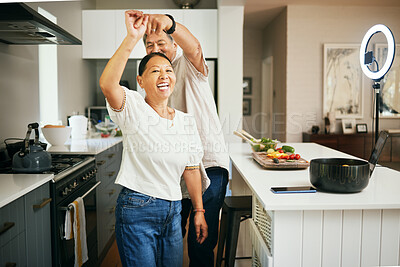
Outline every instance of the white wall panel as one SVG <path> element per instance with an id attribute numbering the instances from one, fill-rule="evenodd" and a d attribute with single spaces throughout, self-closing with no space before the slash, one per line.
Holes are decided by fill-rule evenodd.
<path id="1" fill-rule="evenodd" d="M 336 267 L 341 266 L 341 249 L 342 235 L 341 237 L 342 229 L 342 211 L 336 210 L 330 211 L 324 211 L 323 226 L 323 235 L 322 246 L 323 250 L 322 255 L 322 266 L 327 267 Z"/>
<path id="2" fill-rule="evenodd" d="M 361 255 L 361 267 L 372 266 L 379 266 L 380 250 L 380 246 L 381 242 L 380 238 L 381 234 L 381 210 L 364 210 L 362 220 L 362 232 Z"/>
<path id="3" fill-rule="evenodd" d="M 361 241 L 362 219 L 362 210 L 344 210 L 343 213 L 342 248 L 342 265 L 343 267 L 347 266 L 351 267 L 355 266 L 359 266 L 360 262 Z"/>
<path id="4" fill-rule="evenodd" d="M 302 266 L 314 266 L 316 267 L 321 266 L 322 251 L 321 247 L 322 243 L 323 223 L 323 211 L 304 211 L 303 218 L 303 227 L 302 242 L 303 246 L 302 257 Z"/>
<path id="5" fill-rule="evenodd" d="M 382 216 L 382 220 L 381 253 L 381 259 L 380 266 L 394 266 L 399 265 L 399 253 L 400 223 L 400 210 L 384 210 Z"/>
<path id="6" fill-rule="evenodd" d="M 301 266 L 302 250 L 302 245 L 303 211 L 278 211 L 280 212 L 275 212 L 273 228 L 273 244 L 272 253 L 274 260 L 274 266 Z"/>

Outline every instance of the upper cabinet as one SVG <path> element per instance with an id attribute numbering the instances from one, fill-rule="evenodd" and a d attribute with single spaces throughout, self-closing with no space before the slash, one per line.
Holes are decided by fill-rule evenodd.
<path id="1" fill-rule="evenodd" d="M 82 57 L 86 59 L 110 59 L 123 40 L 126 35 L 125 19 L 124 10 L 84 10 L 82 13 Z M 174 17 L 175 21 L 180 23 L 187 27 L 200 42 L 202 46 L 204 54 L 206 58 L 217 58 L 217 36 L 218 11 L 213 9 L 195 10 L 189 10 L 175 9 L 163 10 L 153 9 L 151 10 L 140 10 L 145 13 L 152 14 L 170 14 Z M 129 57 L 139 59 L 146 55 L 145 50 L 144 43 L 140 40 Z"/>

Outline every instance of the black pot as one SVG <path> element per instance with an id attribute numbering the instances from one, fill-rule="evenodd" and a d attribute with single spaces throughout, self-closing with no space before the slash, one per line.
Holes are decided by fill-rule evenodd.
<path id="1" fill-rule="evenodd" d="M 389 135 L 387 131 L 381 131 L 373 149 L 370 157 L 368 161 L 342 158 L 326 158 L 312 159 L 310 162 L 310 181 L 314 187 L 315 187 L 319 190 L 330 192 L 343 193 L 353 193 L 362 191 L 366 187 L 373 172 Z"/>
<path id="2" fill-rule="evenodd" d="M 322 191 L 342 193 L 353 193 L 362 191 L 369 183 L 370 173 L 370 167 L 369 162 L 361 160 L 338 158 L 320 158 L 311 160 L 310 165 L 310 181 L 313 186 Z"/>
<path id="3" fill-rule="evenodd" d="M 8 138 L 4 140 L 8 154 L 9 158 L 13 158 L 14 154 L 20 151 L 24 148 L 24 139 L 20 138 Z M 47 143 L 44 143 L 39 141 L 40 146 L 44 149 L 42 150 L 46 150 L 47 146 Z M 29 141 L 29 145 L 33 145 L 34 143 L 34 139 L 30 139 Z"/>

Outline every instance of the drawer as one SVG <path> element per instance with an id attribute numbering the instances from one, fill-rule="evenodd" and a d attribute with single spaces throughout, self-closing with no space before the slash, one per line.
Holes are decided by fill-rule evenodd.
<path id="1" fill-rule="evenodd" d="M 97 214 L 98 212 L 98 218 L 101 218 L 102 221 L 108 221 L 110 217 L 115 217 L 115 210 L 117 202 L 118 194 L 114 194 L 116 195 L 112 198 L 105 201 L 105 199 L 100 199 L 99 198 Z"/>
<path id="2" fill-rule="evenodd" d="M 119 168 L 116 168 L 116 166 L 114 165 L 110 167 L 105 168 L 105 169 L 102 174 L 101 180 L 107 185 L 111 184 L 109 183 L 114 183 L 118 174 Z M 111 167 L 115 167 L 113 168 Z"/>
<path id="3" fill-rule="evenodd" d="M 107 218 L 102 218 L 98 223 L 98 252 L 100 256 L 106 246 L 112 235 L 115 231 L 115 218 L 114 213 L 112 214 L 108 213 L 108 214 Z"/>
<path id="4" fill-rule="evenodd" d="M 25 239 L 25 233 L 24 231 L 20 233 L 6 244 L 4 246 L 0 247 L 0 266 L 27 266 L 26 258 L 25 253 L 26 242 Z"/>
<path id="5" fill-rule="evenodd" d="M 20 233 L 24 231 L 25 227 L 24 205 L 23 196 L 0 209 L 0 247 L 3 246 Z"/>

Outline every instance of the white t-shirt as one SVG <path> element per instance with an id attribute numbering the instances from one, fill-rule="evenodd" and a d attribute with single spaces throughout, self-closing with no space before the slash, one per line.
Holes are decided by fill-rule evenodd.
<path id="1" fill-rule="evenodd" d="M 179 49 L 176 55 L 172 62 L 173 67 L 176 77 L 176 84 L 173 92 L 169 99 L 169 105 L 173 108 L 180 110 L 194 116 L 196 121 L 204 151 L 204 155 L 202 162 L 205 168 L 212 167 L 222 167 L 229 171 L 229 158 L 220 121 L 218 116 L 214 99 L 208 80 L 208 67 L 205 61 L 203 61 L 207 76 L 198 71 Z"/>
<path id="2" fill-rule="evenodd" d="M 198 166 L 203 156 L 203 151 L 195 120 L 192 116 L 176 110 L 174 119 L 170 120 L 160 117 L 157 112 L 148 105 L 139 93 L 124 88 L 125 97 L 123 107 L 121 111 L 114 111 L 107 101 L 107 108 L 111 119 L 119 125 L 123 134 L 123 151 L 121 167 L 115 182 L 132 190 L 154 197 L 174 201 L 182 199 L 180 180 L 186 166 Z"/>

